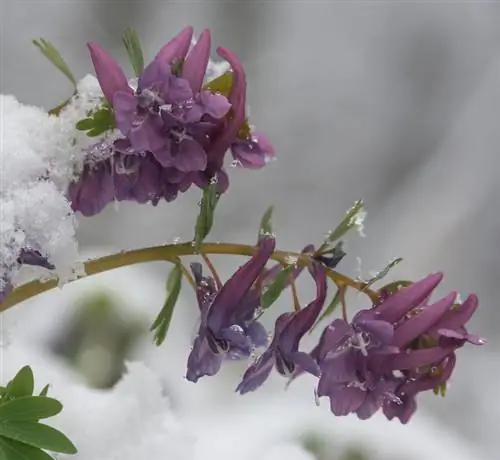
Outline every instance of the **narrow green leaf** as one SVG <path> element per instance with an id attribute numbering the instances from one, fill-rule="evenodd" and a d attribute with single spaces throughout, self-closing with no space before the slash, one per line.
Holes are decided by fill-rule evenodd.
<path id="1" fill-rule="evenodd" d="M 263 235 L 268 235 L 273 233 L 272 224 L 272 216 L 274 208 L 273 205 L 272 205 L 267 208 L 261 219 L 259 231 L 259 237 Z"/>
<path id="2" fill-rule="evenodd" d="M 77 130 L 85 131 L 93 128 L 94 124 L 94 120 L 91 118 L 86 118 L 77 122 L 75 126 Z"/>
<path id="3" fill-rule="evenodd" d="M 12 380 L 8 383 L 7 388 L 7 392 L 9 397 L 16 398 L 26 396 L 32 396 L 34 389 L 34 376 L 31 367 L 25 366 L 20 370 Z"/>
<path id="4" fill-rule="evenodd" d="M 38 448 L 9 439 L 0 436 L 0 460 L 54 460 L 53 457 Z"/>
<path id="5" fill-rule="evenodd" d="M 144 60 L 142 48 L 137 32 L 131 28 L 127 28 L 124 33 L 122 39 L 133 68 L 136 76 L 140 76 L 144 69 Z"/>
<path id="6" fill-rule="evenodd" d="M 354 204 L 347 212 L 342 220 L 336 228 L 331 232 L 330 232 L 325 241 L 325 244 L 332 243 L 336 241 L 342 237 L 355 225 L 357 216 L 363 209 L 364 204 L 362 200 L 357 200 Z"/>
<path id="7" fill-rule="evenodd" d="M 43 396 L 27 396 L 19 398 L 0 404 L 0 423 L 12 421 L 37 421 L 41 419 L 52 417 L 56 415 L 62 411 L 62 404 L 57 400 Z"/>
<path id="8" fill-rule="evenodd" d="M 366 287 L 368 287 L 385 277 L 393 267 L 400 263 L 403 259 L 401 258 L 395 258 L 385 267 L 368 280 L 366 282 Z"/>
<path id="9" fill-rule="evenodd" d="M 40 395 L 41 396 L 42 396 L 46 397 L 50 388 L 50 384 L 48 384 L 41 390 Z"/>
<path id="10" fill-rule="evenodd" d="M 42 38 L 36 40 L 32 40 L 32 42 L 49 61 L 59 70 L 64 74 L 73 85 L 76 89 L 76 80 L 68 66 L 60 54 L 57 50 L 51 43 L 47 41 Z"/>
<path id="11" fill-rule="evenodd" d="M 55 452 L 73 454 L 77 452 L 76 448 L 68 438 L 61 432 L 49 426 L 36 422 L 16 422 L 0 423 L 0 436 L 43 449 Z"/>
<path id="12" fill-rule="evenodd" d="M 172 269 L 168 277 L 166 285 L 167 285 L 167 298 L 162 309 L 153 323 L 149 331 L 155 331 L 154 340 L 157 346 L 160 346 L 165 340 L 172 318 L 174 309 L 180 293 L 182 285 L 182 270 L 180 264 L 176 264 Z"/>
<path id="13" fill-rule="evenodd" d="M 261 295 L 260 303 L 262 309 L 266 309 L 270 307 L 279 297 L 287 285 L 287 281 L 292 272 L 295 267 L 294 265 L 289 265 L 282 270 L 274 279 L 273 281 Z"/>
<path id="14" fill-rule="evenodd" d="M 328 306 L 321 315 L 317 321 L 313 328 L 311 328 L 311 332 L 326 318 L 332 314 L 333 314 L 335 310 L 338 306 L 340 302 L 341 298 L 341 292 L 339 288 L 332 300 Z"/>
<path id="15" fill-rule="evenodd" d="M 212 181 L 207 188 L 204 189 L 200 205 L 200 210 L 196 221 L 194 242 L 196 251 L 200 251 L 199 250 L 203 241 L 209 233 L 213 225 L 214 212 L 219 199 L 219 195 L 217 191 L 217 181 Z"/>

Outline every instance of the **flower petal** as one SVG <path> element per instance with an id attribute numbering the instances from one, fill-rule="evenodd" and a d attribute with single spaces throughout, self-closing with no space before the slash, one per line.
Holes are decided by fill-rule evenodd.
<path id="1" fill-rule="evenodd" d="M 115 110 L 114 114 L 115 118 L 116 126 L 124 136 L 127 136 L 131 129 L 137 108 L 137 102 L 135 96 L 128 92 L 122 91 L 118 91 L 114 94 L 113 101 L 113 106 Z"/>
<path id="2" fill-rule="evenodd" d="M 408 286 L 403 288 L 399 291 L 383 300 L 378 306 L 371 310 L 377 319 L 386 321 L 390 323 L 395 323 L 404 316 L 407 312 L 421 304 L 437 286 L 441 281 L 443 277 L 443 273 L 434 273 Z"/>
<path id="3" fill-rule="evenodd" d="M 243 376 L 242 380 L 237 387 L 236 391 L 243 395 L 243 394 L 254 391 L 266 381 L 272 371 L 274 364 L 274 358 L 272 349 L 268 349 L 247 369 Z"/>
<path id="4" fill-rule="evenodd" d="M 331 410 L 335 416 L 344 416 L 356 411 L 357 411 L 362 404 L 366 396 L 366 392 L 357 387 L 338 386 L 329 393 Z"/>
<path id="5" fill-rule="evenodd" d="M 233 70 L 233 82 L 228 99 L 232 107 L 232 112 L 229 121 L 218 137 L 213 141 L 208 152 L 208 156 L 218 167 L 222 166 L 225 152 L 236 139 L 239 131 L 245 120 L 246 88 L 246 79 L 244 70 L 241 63 L 231 51 L 223 47 L 219 47 L 216 52 L 230 64 Z"/>
<path id="6" fill-rule="evenodd" d="M 451 354 L 454 350 L 449 348 L 434 347 L 432 348 L 420 349 L 404 352 L 388 356 L 382 365 L 381 363 L 381 372 L 388 372 L 396 370 L 408 370 L 431 365 L 438 363 L 443 359 Z"/>
<path id="7" fill-rule="evenodd" d="M 120 66 L 108 52 L 97 44 L 92 42 L 87 45 L 89 49 L 91 57 L 98 81 L 105 97 L 112 106 L 113 104 L 114 96 L 117 91 L 123 91 L 132 94 L 133 92 L 128 84 L 128 80 Z"/>
<path id="8" fill-rule="evenodd" d="M 303 335 L 310 330 L 316 321 L 319 314 L 324 304 L 326 298 L 327 288 L 326 274 L 323 268 L 317 264 L 314 264 L 311 271 L 316 283 L 316 298 L 307 306 L 295 314 L 287 324 L 280 335 L 279 342 L 279 346 L 285 357 L 291 352 L 297 350 L 298 344 Z"/>
<path id="9" fill-rule="evenodd" d="M 415 412 L 417 408 L 416 402 L 414 394 L 406 394 L 400 396 L 400 402 L 389 402 L 383 406 L 383 411 L 388 420 L 392 420 L 394 418 L 398 418 L 401 423 L 405 424 L 409 422 L 412 416 Z"/>
<path id="10" fill-rule="evenodd" d="M 212 330 L 216 331 L 220 330 L 229 319 L 232 318 L 241 301 L 247 294 L 265 266 L 275 248 L 275 238 L 270 236 L 261 240 L 258 245 L 258 249 L 251 259 L 241 266 L 224 285 L 217 295 L 210 309 L 209 326 Z"/>
<path id="11" fill-rule="evenodd" d="M 215 354 L 209 347 L 205 339 L 205 334 L 200 333 L 195 340 L 193 347 L 188 359 L 186 379 L 192 382 L 196 383 L 201 376 L 213 376 L 219 371 L 222 363 L 223 355 L 221 354 Z"/>
<path id="12" fill-rule="evenodd" d="M 160 49 L 155 58 L 156 59 L 171 64 L 175 61 L 180 61 L 184 60 L 188 52 L 191 42 L 194 30 L 191 26 L 186 27 L 176 36 L 169 42 Z"/>
<path id="13" fill-rule="evenodd" d="M 163 87 L 168 90 L 168 84 L 169 80 L 172 75 L 170 67 L 166 61 L 162 60 L 154 60 L 149 64 L 147 65 L 139 77 L 137 89 L 141 91 L 148 88 L 154 88 L 158 90 Z M 165 88 L 166 83 L 167 87 Z"/>
<path id="14" fill-rule="evenodd" d="M 180 142 L 177 154 L 172 156 L 172 164 L 178 169 L 183 172 L 200 171 L 204 170 L 207 165 L 207 157 L 205 151 L 197 141 L 190 139 L 185 139 Z"/>
<path id="15" fill-rule="evenodd" d="M 443 315 L 433 328 L 433 330 L 444 329 L 456 330 L 465 325 L 471 318 L 477 309 L 478 307 L 478 299 L 476 295 L 472 294 L 467 297 L 467 298 L 462 304 L 450 310 Z"/>
<path id="16" fill-rule="evenodd" d="M 456 298 L 456 293 L 452 292 L 447 296 L 431 305 L 427 306 L 410 318 L 402 322 L 402 324 L 397 327 L 394 333 L 394 338 L 392 344 L 401 348 L 411 342 L 416 338 L 428 331 L 432 325 L 436 324 L 445 313 L 450 310 Z"/>
<path id="17" fill-rule="evenodd" d="M 357 381 L 357 358 L 358 352 L 351 348 L 345 348 L 347 349 L 330 354 L 326 360 L 321 365 L 321 375 L 318 387 L 318 396 L 328 395 L 331 389 L 339 384 L 347 384 Z"/>
<path id="18" fill-rule="evenodd" d="M 198 93 L 202 85 L 209 60 L 211 45 L 211 37 L 209 29 L 204 29 L 199 38 L 187 56 L 183 64 L 181 74 L 182 78 L 186 79 L 189 83 L 193 93 Z"/>
<path id="19" fill-rule="evenodd" d="M 303 371 L 315 376 L 318 377 L 320 376 L 320 369 L 318 365 L 314 359 L 307 353 L 298 351 L 290 354 L 289 358 L 291 362 L 292 362 Z"/>

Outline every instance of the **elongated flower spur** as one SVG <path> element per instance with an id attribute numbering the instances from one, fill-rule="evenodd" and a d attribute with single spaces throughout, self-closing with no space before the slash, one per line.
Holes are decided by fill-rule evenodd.
<path id="1" fill-rule="evenodd" d="M 468 330 L 468 324 L 479 307 L 475 293 L 460 301 L 455 291 L 437 299 L 434 293 L 443 280 L 443 273 L 433 273 L 415 282 L 397 279 L 379 288 L 375 287 L 401 259 L 395 259 L 368 280 L 353 279 L 337 271 L 346 256 L 344 236 L 356 226 L 359 232 L 365 215 L 363 202 L 358 199 L 320 245 L 308 244 L 298 253 L 279 250 L 272 224 L 273 206 L 265 210 L 253 245 L 205 242 L 215 221 L 215 212 L 230 183 L 225 164 L 229 151 L 232 166 L 257 171 L 274 159 L 276 152 L 268 136 L 250 125 L 247 115 L 247 80 L 242 63 L 227 47 L 216 48 L 222 63 L 211 62 L 211 33 L 204 29 L 195 41 L 193 27 L 186 27 L 145 64 L 138 36 L 129 29 L 123 40 L 137 78 L 130 78 L 108 52 L 95 42 L 88 45 L 95 72 L 91 90 L 75 80 L 64 60 L 50 43 L 42 39 L 34 43 L 75 86 L 75 95 L 47 113 L 10 103 L 13 109 L 31 110 L 34 120 L 48 121 L 58 140 L 56 152 L 63 152 L 65 172 L 50 170 L 57 161 L 45 152 L 38 158 L 38 142 L 30 142 L 26 157 L 35 169 L 25 176 L 54 201 L 57 217 L 35 206 L 26 207 L 37 194 L 28 187 L 16 195 L 19 179 L 8 182 L 5 173 L 0 182 L 0 205 L 8 219 L 0 230 L 0 312 L 62 283 L 128 265 L 152 261 L 165 261 L 173 265 L 166 284 L 166 299 L 150 329 L 158 346 L 165 341 L 184 281 L 194 289 L 192 306 L 200 321 L 187 359 L 186 380 L 193 382 L 218 374 L 222 367 L 236 363 L 245 367 L 234 390 L 241 395 L 264 389 L 271 375 L 282 376 L 285 387 L 307 373 L 317 402 L 328 401 L 332 414 L 368 419 L 379 412 L 406 425 L 416 412 L 419 394 L 431 391 L 444 397 L 463 345 L 483 345 L 486 341 Z M 121 252 L 84 263 L 85 273 L 78 270 L 74 215 L 95 216 L 116 200 L 156 205 L 161 201 L 172 202 L 194 185 L 202 191 L 192 239 L 165 245 Z M 210 258 L 212 254 L 245 256 L 245 261 L 224 283 Z M 31 371 L 23 369 L 17 382 L 0 388 L 0 406 L 17 392 L 24 396 Z M 18 285 L 20 272 L 28 266 L 50 272 L 55 278 Z M 347 295 L 352 289 L 369 299 L 369 306 L 348 317 Z M 292 295 L 286 312 L 271 316 L 272 331 L 266 330 L 262 316 L 269 315 L 285 290 Z M 304 300 L 296 288 L 302 277 L 314 285 L 314 295 Z M 17 427 L 12 439 L 2 432 L 2 442 L 16 452 L 23 441 Z M 313 331 L 321 332 L 315 345 L 306 350 L 304 338 Z M 11 148 L 16 155 L 5 155 L 6 159 L 16 158 L 21 144 L 16 140 Z M 60 452 L 73 453 L 75 447 L 64 442 Z M 67 253 L 76 252 L 64 266 Z"/>

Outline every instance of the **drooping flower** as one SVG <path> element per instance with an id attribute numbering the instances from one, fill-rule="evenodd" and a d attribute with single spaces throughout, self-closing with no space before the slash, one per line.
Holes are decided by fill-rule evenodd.
<path id="1" fill-rule="evenodd" d="M 200 377 L 217 373 L 225 357 L 249 357 L 256 343 L 261 341 L 263 328 L 255 324 L 251 312 L 255 305 L 248 301 L 248 294 L 256 281 L 263 271 L 268 260 L 275 248 L 275 240 L 272 236 L 260 239 L 257 251 L 251 259 L 239 268 L 229 280 L 218 291 L 212 280 L 203 277 L 199 266 L 195 265 L 193 271 L 197 284 L 198 301 L 201 313 L 201 321 L 198 333 L 188 360 L 187 371 L 187 379 L 195 383 Z"/>
<path id="2" fill-rule="evenodd" d="M 274 367 L 281 375 L 290 376 L 298 366 L 305 371 L 319 377 L 319 366 L 309 354 L 299 350 L 299 343 L 303 336 L 308 332 L 315 322 L 324 304 L 327 290 L 326 275 L 324 269 L 318 264 L 312 264 L 309 269 L 316 283 L 316 298 L 304 308 L 298 312 L 281 314 L 276 320 L 274 336 L 269 347 L 246 371 L 236 391 L 242 394 L 255 390 L 266 381 Z"/>
<path id="3" fill-rule="evenodd" d="M 477 298 L 471 295 L 460 307 L 453 306 L 457 294 L 453 293 L 429 305 L 428 298 L 442 279 L 442 274 L 438 273 L 427 277 L 389 296 L 372 309 L 358 312 L 351 324 L 341 319 L 334 320 L 324 331 L 318 345 L 310 354 L 322 369 L 318 387 L 318 396 L 329 396 L 332 413 L 336 415 L 345 415 L 355 412 L 360 419 L 369 418 L 382 407 L 389 418 L 397 417 L 405 424 L 417 408 L 414 398 L 417 393 L 437 388 L 448 380 L 455 365 L 455 350 L 466 341 L 477 343 L 481 341 L 466 332 L 464 326 L 477 307 Z"/>

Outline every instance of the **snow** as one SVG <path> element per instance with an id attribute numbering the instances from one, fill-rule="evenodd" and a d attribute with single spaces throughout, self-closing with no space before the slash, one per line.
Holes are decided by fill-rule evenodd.
<path id="1" fill-rule="evenodd" d="M 40 251 L 56 268 L 56 273 L 63 281 L 73 276 L 75 270 L 79 270 L 77 244 L 75 237 L 76 220 L 65 194 L 68 185 L 81 168 L 83 159 L 82 149 L 97 141 L 76 130 L 75 124 L 99 103 L 100 89 L 96 79 L 90 75 L 78 83 L 78 96 L 71 99 L 71 103 L 64 109 L 59 117 L 50 116 L 41 108 L 22 104 L 12 96 L 0 94 L 0 136 L 2 140 L 0 152 L 0 261 L 0 280 L 17 276 L 16 261 L 21 249 L 27 247 Z M 38 275 L 44 271 L 30 269 L 31 274 L 34 270 Z"/>

